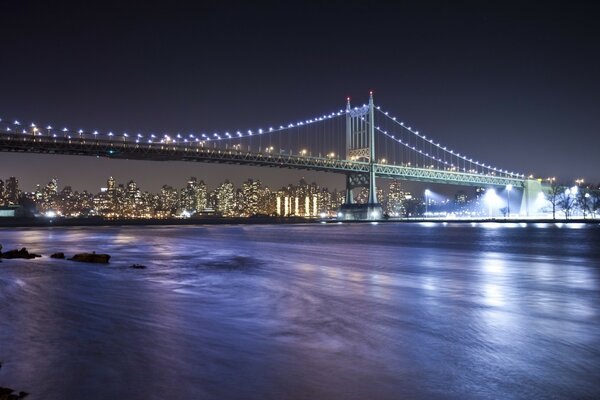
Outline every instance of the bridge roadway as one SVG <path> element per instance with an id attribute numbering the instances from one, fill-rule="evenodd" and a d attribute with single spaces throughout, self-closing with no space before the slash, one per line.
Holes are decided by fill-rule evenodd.
<path id="1" fill-rule="evenodd" d="M 187 161 L 246 165 L 311 170 L 342 174 L 369 173 L 370 164 L 365 162 L 306 156 L 269 153 L 257 153 L 228 149 L 221 149 L 198 146 L 194 143 L 167 144 L 163 143 L 137 143 L 129 141 L 50 137 L 1 133 L 0 138 L 0 151 L 11 152 L 70 155 L 105 157 L 116 159 L 124 159 L 158 161 Z M 385 164 L 373 164 L 377 177 L 426 182 L 474 186 L 489 186 L 504 187 L 510 183 L 515 187 L 524 187 L 525 179 L 503 177 L 498 176 Z"/>

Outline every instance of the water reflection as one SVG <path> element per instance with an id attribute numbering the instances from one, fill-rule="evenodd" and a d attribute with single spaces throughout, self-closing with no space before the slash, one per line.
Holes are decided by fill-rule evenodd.
<path id="1" fill-rule="evenodd" d="M 4 261 L 0 266 L 0 360 L 5 361 L 0 373 L 0 384 L 32 392 L 31 399 L 177 398 L 314 399 L 481 398 L 593 398 L 600 394 L 600 386 L 593 377 L 600 364 L 599 290 L 599 227 L 584 226 L 568 230 L 552 224 L 423 223 L 416 224 L 268 226 L 42 229 L 0 230 L 0 242 L 7 248 L 23 246 L 47 255 L 55 251 L 103 251 L 113 256 L 110 266 L 86 265 L 50 259 Z M 149 266 L 145 271 L 128 268 L 134 262 Z"/>

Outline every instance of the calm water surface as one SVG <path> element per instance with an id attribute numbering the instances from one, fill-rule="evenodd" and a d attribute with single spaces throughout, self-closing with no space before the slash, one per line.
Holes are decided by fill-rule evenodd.
<path id="1" fill-rule="evenodd" d="M 30 399 L 437 399 L 600 399 L 600 226 L 573 225 L 411 224 L 62 228 L 0 230 L 4 250 L 24 246 L 46 256 L 37 260 L 3 260 L 0 269 L 0 385 L 30 392 Z M 108 266 L 49 259 L 48 255 L 58 250 L 69 254 L 93 250 L 113 256 Z M 134 262 L 148 266 L 144 271 L 129 268 Z"/>

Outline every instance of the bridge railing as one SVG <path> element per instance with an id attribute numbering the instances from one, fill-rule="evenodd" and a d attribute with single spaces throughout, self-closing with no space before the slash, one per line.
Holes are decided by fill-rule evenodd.
<path id="1" fill-rule="evenodd" d="M 9 133 L 0 134 L 0 150 L 8 151 L 85 155 L 100 156 L 104 157 L 155 160 L 170 160 L 231 163 L 317 170 L 341 173 L 368 173 L 371 167 L 369 163 L 332 157 L 319 157 L 308 155 L 297 155 L 268 152 L 261 153 L 232 149 L 211 148 L 194 143 L 145 143 L 122 140 L 107 140 L 99 138 L 71 137 L 51 137 Z M 522 186 L 523 180 L 498 176 L 439 170 L 398 165 L 374 164 L 373 167 L 377 176 L 384 177 L 426 181 L 431 182 L 476 185 L 492 185 L 501 186 L 511 184 L 517 187 Z"/>

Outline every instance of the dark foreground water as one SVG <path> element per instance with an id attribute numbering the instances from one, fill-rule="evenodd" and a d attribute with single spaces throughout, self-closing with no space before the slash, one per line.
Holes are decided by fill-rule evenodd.
<path id="1" fill-rule="evenodd" d="M 600 226 L 415 224 L 276 226 L 140 227 L 25 229 L 0 230 L 0 241 L 5 249 L 24 246 L 47 256 L 36 260 L 3 260 L 0 270 L 0 386 L 31 392 L 30 399 L 394 399 L 600 399 Z M 49 259 L 48 254 L 59 250 L 68 254 L 94 250 L 114 256 L 108 266 Z M 128 269 L 132 263 L 146 264 L 146 270 Z"/>

